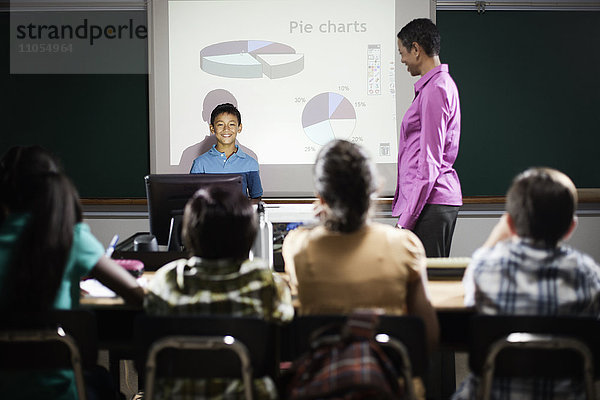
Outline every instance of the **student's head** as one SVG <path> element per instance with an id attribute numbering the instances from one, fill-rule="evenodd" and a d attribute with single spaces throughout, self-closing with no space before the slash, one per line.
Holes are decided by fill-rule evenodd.
<path id="1" fill-rule="evenodd" d="M 212 111 L 210 121 L 210 125 L 214 125 L 216 119 L 219 115 L 224 113 L 233 115 L 237 118 L 237 122 L 240 126 L 242 122 L 241 119 L 241 115 L 237 107 L 230 103 L 224 103 L 216 106 Z"/>
<path id="2" fill-rule="evenodd" d="M 324 223 L 330 230 L 342 232 L 351 232 L 360 228 L 366 220 L 370 207 L 372 195 L 377 191 L 375 167 L 364 150 L 359 146 L 344 140 L 334 140 L 325 145 L 319 152 L 314 168 L 314 182 L 316 192 L 326 206 L 325 218 Z"/>
<path id="3" fill-rule="evenodd" d="M 423 18 L 413 20 L 403 27 L 397 35 L 398 39 L 398 50 L 401 56 L 401 62 L 407 65 L 409 73 L 413 76 L 419 75 L 420 71 L 418 66 L 419 62 L 419 57 L 425 55 L 429 57 L 439 56 L 440 50 L 440 46 L 441 40 L 439 32 L 436 26 L 430 19 Z"/>
<path id="4" fill-rule="evenodd" d="M 13 296 L 4 303 L 25 310 L 39 310 L 52 307 L 71 248 L 75 223 L 81 221 L 81 212 L 78 195 L 70 180 L 59 171 L 58 161 L 47 151 L 38 146 L 12 148 L 0 159 L 0 197 L 7 213 L 4 218 L 11 214 L 26 216 L 26 224 L 20 235 L 12 255 L 12 260 L 5 284 L 26 290 L 7 290 Z"/>
<path id="5" fill-rule="evenodd" d="M 218 145 L 223 146 L 235 144 L 235 141 L 238 133 L 242 131 L 241 117 L 240 113 L 236 107 L 229 103 L 219 104 L 212 112 L 211 117 L 210 130 L 216 137 Z"/>
<path id="6" fill-rule="evenodd" d="M 560 240 L 571 232 L 575 225 L 575 213 L 577 202 L 577 194 L 575 186 L 569 177 L 560 171 L 549 168 L 531 168 L 516 176 L 507 194 L 506 210 L 510 217 L 514 231 L 519 237 L 532 239 L 538 242 L 542 242 L 548 247 L 553 247 Z"/>
<path id="7" fill-rule="evenodd" d="M 185 208 L 182 232 L 184 243 L 193 255 L 208 259 L 232 259 L 243 260 L 247 259 L 257 232 L 257 222 L 255 212 L 248 198 L 239 191 L 226 188 L 216 185 L 212 185 L 206 188 L 201 189 L 189 200 Z"/>
<path id="8" fill-rule="evenodd" d="M 237 107 L 237 100 L 234 95 L 230 92 L 224 89 L 215 89 L 207 93 L 203 101 L 202 116 L 203 120 L 209 125 L 211 124 L 211 114 L 215 107 L 221 104 L 226 103 L 230 103 L 236 107 Z"/>
<path id="9" fill-rule="evenodd" d="M 0 160 L 0 203 L 3 206 L 5 213 L 12 212 L 23 212 L 30 211 L 32 207 L 32 202 L 36 198 L 32 195 L 32 191 L 36 190 L 35 186 L 29 181 L 38 175 L 53 172 L 61 172 L 62 169 L 57 158 L 47 150 L 39 146 L 15 146 L 11 148 L 4 154 Z"/>

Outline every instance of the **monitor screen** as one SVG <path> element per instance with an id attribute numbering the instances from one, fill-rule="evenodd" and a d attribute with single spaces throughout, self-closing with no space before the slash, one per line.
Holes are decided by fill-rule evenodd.
<path id="1" fill-rule="evenodd" d="M 238 174 L 152 174 L 145 177 L 145 181 L 149 215 L 150 233 L 156 236 L 159 245 L 168 245 L 172 221 L 180 222 L 185 205 L 195 192 L 201 188 L 210 185 L 218 185 L 230 187 L 232 191 L 242 191 L 242 176 Z"/>

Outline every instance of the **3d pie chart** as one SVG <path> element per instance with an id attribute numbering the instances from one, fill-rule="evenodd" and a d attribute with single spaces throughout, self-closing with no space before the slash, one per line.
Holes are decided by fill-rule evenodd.
<path id="1" fill-rule="evenodd" d="M 328 142 L 335 139 L 345 139 L 349 137 L 354 130 L 356 122 L 356 113 L 354 108 L 348 99 L 341 95 L 333 92 L 326 92 L 318 95 L 309 100 L 305 106 L 302 115 L 302 126 L 307 137 L 313 142 L 320 145 L 324 145 Z"/>
<path id="2" fill-rule="evenodd" d="M 206 47 L 200 51 L 200 66 L 202 70 L 210 74 L 223 77 L 249 79 L 266 77 L 272 79 L 282 78 L 294 75 L 302 71 L 304 67 L 304 55 L 298 53 L 290 46 L 277 42 L 254 40 L 241 40 L 217 43 Z"/>

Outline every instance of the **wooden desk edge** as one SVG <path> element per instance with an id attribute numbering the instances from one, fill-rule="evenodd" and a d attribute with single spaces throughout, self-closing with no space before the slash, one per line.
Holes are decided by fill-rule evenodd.
<path id="1" fill-rule="evenodd" d="M 461 281 L 453 280 L 445 280 L 441 281 L 428 281 L 428 288 L 433 306 L 438 311 L 445 311 L 449 310 L 456 311 L 465 310 L 463 301 L 464 297 L 464 289 Z M 80 297 L 80 306 L 102 309 L 107 308 L 114 308 L 114 307 L 135 309 L 135 307 L 126 305 L 121 297 L 93 297 L 84 295 Z M 143 276 L 147 278 L 152 276 L 155 272 L 145 272 Z"/>
<path id="2" fill-rule="evenodd" d="M 84 205 L 132 205 L 147 205 L 147 198 L 82 198 L 80 202 Z M 464 204 L 505 204 L 505 196 L 466 196 L 462 198 Z M 600 188 L 578 188 L 579 203 L 600 203 Z M 262 198 L 268 204 L 309 204 L 315 201 L 315 198 Z M 376 201 L 377 204 L 392 204 L 392 198 L 378 198 Z"/>

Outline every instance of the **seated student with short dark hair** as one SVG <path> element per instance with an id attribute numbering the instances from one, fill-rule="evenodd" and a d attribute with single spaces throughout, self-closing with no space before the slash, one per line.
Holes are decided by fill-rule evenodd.
<path id="1" fill-rule="evenodd" d="M 496 315 L 583 315 L 600 317 L 600 266 L 589 256 L 561 243 L 571 235 L 576 226 L 577 191 L 573 182 L 562 172 L 548 168 L 533 168 L 525 171 L 515 178 L 507 194 L 506 211 L 482 247 L 475 252 L 463 278 L 465 289 L 465 306 L 475 306 L 478 313 Z M 576 398 L 583 396 L 582 387 L 574 382 L 562 380 L 556 381 L 541 379 L 503 379 L 493 381 L 492 398 Z M 453 399 L 474 399 L 479 381 L 471 374 L 454 395 Z"/>
<path id="2" fill-rule="evenodd" d="M 42 312 L 53 309 L 70 309 L 78 306 L 80 294 L 79 282 L 84 275 L 94 277 L 123 297 L 129 303 L 141 305 L 144 291 L 129 273 L 106 256 L 104 248 L 92 234 L 89 227 L 83 223 L 78 195 L 70 180 L 62 173 L 57 160 L 46 150 L 38 146 L 18 147 L 10 149 L 0 160 L 0 310 L 14 312 Z M 3 398 L 78 399 L 73 372 L 69 370 L 50 370 L 46 371 L 3 371 L 0 375 L 0 392 Z M 88 398 L 95 398 L 103 393 L 110 398 L 116 398 L 116 392 L 106 393 L 106 385 L 90 388 L 90 380 L 86 379 Z M 103 377 L 93 373 L 85 377 L 96 380 Z"/>
<path id="3" fill-rule="evenodd" d="M 289 289 L 284 281 L 272 272 L 262 259 L 249 260 L 248 256 L 257 232 L 256 214 L 249 200 L 241 193 L 233 192 L 215 185 L 198 191 L 185 206 L 182 233 L 186 248 L 191 251 L 191 258 L 176 260 L 159 269 L 148 286 L 145 308 L 148 313 L 157 315 L 180 314 L 216 314 L 236 316 L 255 316 L 274 321 L 291 321 L 294 312 Z M 157 399 L 177 398 L 196 399 L 235 399 L 244 397 L 242 380 L 234 379 L 204 380 L 162 378 L 157 381 Z M 275 385 L 268 377 L 254 380 L 258 398 L 269 399 L 278 397 Z"/>
<path id="4" fill-rule="evenodd" d="M 242 150 L 236 143 L 236 137 L 242 131 L 241 114 L 233 104 L 225 103 L 217 106 L 211 113 L 210 128 L 211 133 L 215 135 L 217 142 L 210 150 L 195 159 L 189 173 L 222 173 L 243 174 L 243 190 L 251 199 L 258 199 L 263 195 L 263 191 L 260 178 L 258 162 Z"/>

